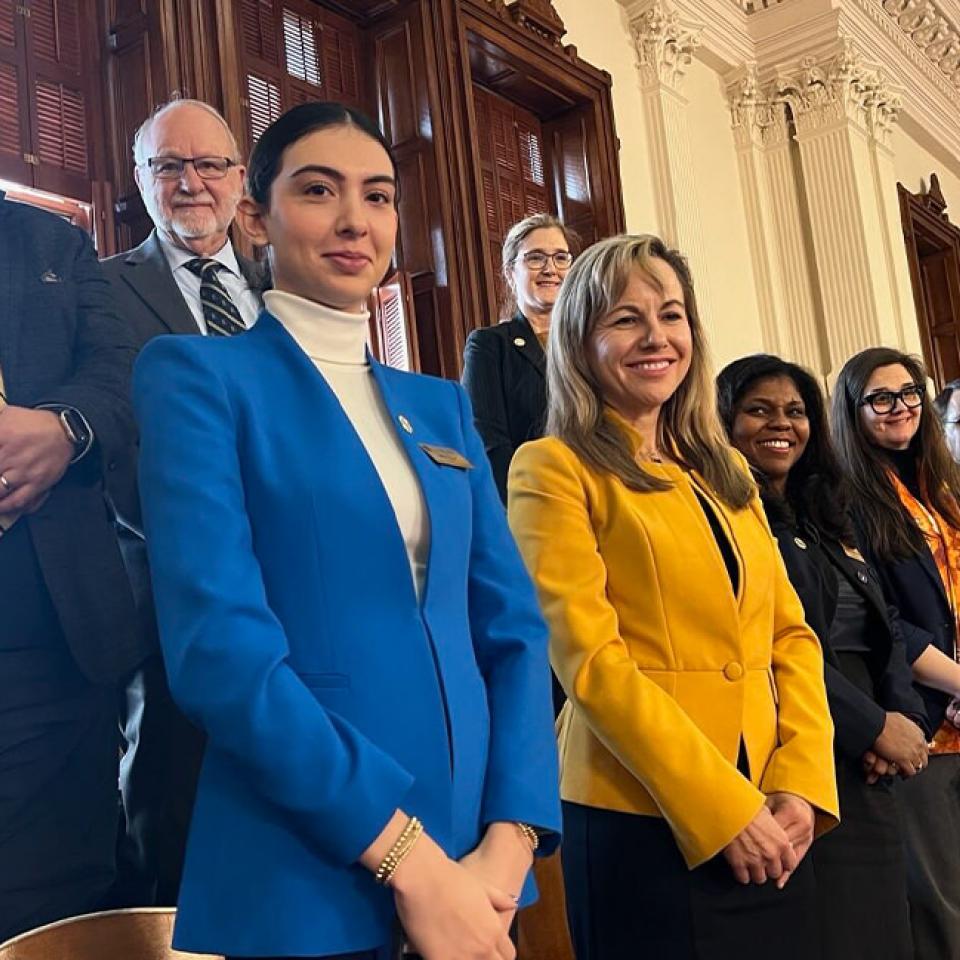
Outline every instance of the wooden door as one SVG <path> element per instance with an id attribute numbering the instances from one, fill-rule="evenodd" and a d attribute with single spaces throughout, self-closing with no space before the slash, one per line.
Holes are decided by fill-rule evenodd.
<path id="1" fill-rule="evenodd" d="M 948 382 L 960 376 L 960 228 L 950 222 L 937 176 L 931 174 L 929 190 L 914 194 L 898 183 L 903 230 L 924 357 L 928 372 L 940 390 Z"/>

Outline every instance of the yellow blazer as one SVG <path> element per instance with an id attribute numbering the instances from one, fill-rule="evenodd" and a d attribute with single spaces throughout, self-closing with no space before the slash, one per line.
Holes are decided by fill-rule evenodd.
<path id="1" fill-rule="evenodd" d="M 551 661 L 569 699 L 559 719 L 562 798 L 589 806 L 665 817 L 690 868 L 719 853 L 756 815 L 768 794 L 785 790 L 807 799 L 816 809 L 818 834 L 839 820 L 832 744 L 833 730 L 826 699 L 821 646 L 808 626 L 757 497 L 742 511 L 724 505 L 698 475 L 671 464 L 644 466 L 675 483 L 667 492 L 637 493 L 614 477 L 588 468 L 565 443 L 549 437 L 523 445 L 513 459 L 508 480 L 510 524 L 536 586 L 551 633 Z M 709 501 L 727 532 L 739 565 L 739 590 L 735 597 L 725 563 L 694 489 Z M 741 739 L 749 762 L 749 780 L 736 769 Z"/>

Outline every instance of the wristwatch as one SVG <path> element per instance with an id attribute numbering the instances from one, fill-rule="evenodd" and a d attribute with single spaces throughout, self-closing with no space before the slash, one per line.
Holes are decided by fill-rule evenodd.
<path id="1" fill-rule="evenodd" d="M 86 454 L 92 444 L 92 432 L 86 420 L 79 411 L 71 407 L 62 407 L 57 412 L 61 425 L 68 439 L 73 445 L 75 454 L 70 463 L 77 461 Z"/>

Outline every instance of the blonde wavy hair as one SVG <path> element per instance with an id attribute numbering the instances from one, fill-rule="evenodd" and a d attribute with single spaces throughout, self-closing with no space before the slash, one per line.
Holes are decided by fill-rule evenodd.
<path id="1" fill-rule="evenodd" d="M 647 472 L 636 461 L 629 438 L 617 422 L 605 414 L 606 407 L 599 381 L 589 362 L 589 343 L 596 325 L 619 301 L 634 270 L 640 270 L 647 281 L 659 289 L 662 285 L 650 266 L 653 259 L 662 260 L 673 269 L 681 285 L 692 338 L 690 371 L 660 410 L 657 444 L 673 453 L 684 466 L 697 470 L 713 490 L 729 507 L 744 508 L 754 494 L 755 486 L 736 459 L 719 418 L 711 360 L 697 306 L 692 277 L 686 259 L 654 235 L 621 235 L 598 242 L 578 257 L 566 277 L 553 311 L 547 354 L 548 413 L 547 433 L 563 440 L 590 468 L 617 476 L 629 489 L 646 492 L 669 489 L 672 483 Z"/>

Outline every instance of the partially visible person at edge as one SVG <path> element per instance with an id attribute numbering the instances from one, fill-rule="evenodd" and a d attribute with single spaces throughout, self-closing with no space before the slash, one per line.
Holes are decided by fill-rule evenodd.
<path id="1" fill-rule="evenodd" d="M 503 243 L 501 269 L 509 296 L 506 319 L 495 325 L 473 330 L 466 341 L 462 382 L 472 401 L 477 429 L 483 439 L 502 500 L 506 503 L 508 469 L 513 455 L 522 443 L 542 436 L 546 417 L 546 368 L 545 345 L 555 302 L 579 242 L 574 232 L 550 214 L 535 214 L 511 226 Z"/>
<path id="2" fill-rule="evenodd" d="M 516 955 L 508 933 L 516 908 L 535 894 L 528 876 L 535 849 L 549 854 L 559 841 L 556 752 L 552 736 L 545 629 L 531 584 L 514 546 L 466 396 L 458 384 L 387 368 L 372 360 L 367 349 L 368 299 L 389 266 L 397 231 L 397 169 L 388 144 L 368 117 L 336 103 L 310 103 L 293 108 L 264 130 L 251 156 L 237 223 L 256 244 L 267 247 L 275 285 L 254 328 L 238 338 L 159 337 L 145 347 L 135 369 L 134 400 L 141 428 L 141 491 L 161 638 L 172 694 L 208 737 L 180 892 L 175 942 L 179 949 L 247 957 L 396 957 L 404 937 L 423 960 L 508 960 Z"/>
<path id="3" fill-rule="evenodd" d="M 815 836 L 837 823 L 838 807 L 832 759 L 833 729 L 826 700 L 821 652 L 783 567 L 747 466 L 725 439 L 690 271 L 683 257 L 653 236 L 618 236 L 597 244 L 577 258 L 556 303 L 548 350 L 548 437 L 520 447 L 510 468 L 508 515 L 550 626 L 552 663 L 569 699 L 559 719 L 565 840 L 563 855 L 569 914 L 578 960 L 618 960 L 638 954 L 684 960 L 740 958 L 761 942 L 772 957 L 811 960 L 819 955 L 813 870 L 805 856 Z"/>
<path id="4" fill-rule="evenodd" d="M 960 378 L 949 382 L 933 401 L 935 409 L 941 420 L 948 449 L 955 462 L 960 462 L 960 388 Z"/>
<path id="5" fill-rule="evenodd" d="M 913 956 L 906 885 L 906 867 L 893 776 L 914 777 L 927 766 L 926 717 L 923 701 L 914 688 L 897 619 L 889 614 L 879 582 L 861 555 L 850 523 L 841 471 L 832 447 L 823 395 L 817 381 L 805 369 L 774 356 L 761 354 L 737 360 L 718 375 L 719 412 L 733 444 L 746 457 L 760 486 L 761 498 L 791 580 L 803 603 L 806 618 L 824 648 L 827 695 L 835 727 L 834 747 L 842 824 L 812 847 L 824 960 L 905 960 Z"/>
<path id="6" fill-rule="evenodd" d="M 933 735 L 928 771 L 902 785 L 901 800 L 908 859 L 908 890 L 915 951 L 918 958 L 960 957 L 960 735 L 956 698 L 960 696 L 960 664 L 957 660 L 957 633 L 960 591 L 960 512 L 953 492 L 960 489 L 960 471 L 945 447 L 942 428 L 927 396 L 924 371 L 918 359 L 889 348 L 870 348 L 849 359 L 841 370 L 833 397 L 831 417 L 835 446 L 850 487 L 859 543 L 880 578 L 887 600 L 899 609 L 908 657 L 925 704 Z"/>
<path id="7" fill-rule="evenodd" d="M 545 348 L 553 308 L 580 239 L 557 218 L 547 214 L 535 214 L 513 225 L 506 236 L 502 249 L 502 274 L 510 296 L 508 311 L 513 310 L 512 318 L 498 324 L 472 331 L 466 341 L 462 382 L 472 402 L 477 430 L 483 439 L 502 501 L 507 502 L 507 473 L 513 456 L 522 443 L 542 437 L 547 413 Z M 566 696 L 555 676 L 552 689 L 555 714 L 559 714 Z"/>

